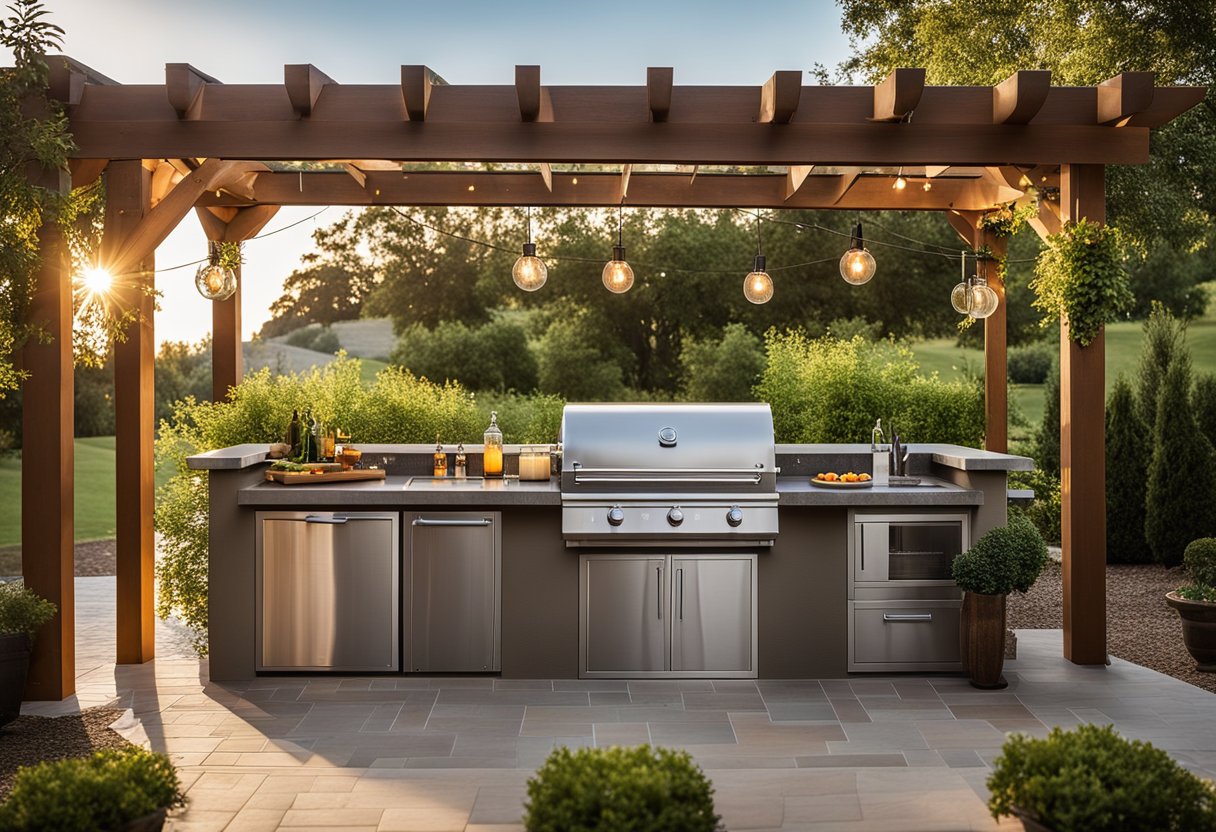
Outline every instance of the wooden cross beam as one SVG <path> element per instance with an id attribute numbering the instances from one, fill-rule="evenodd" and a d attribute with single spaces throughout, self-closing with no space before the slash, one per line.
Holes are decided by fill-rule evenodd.
<path id="1" fill-rule="evenodd" d="M 1028 124 L 1042 108 L 1050 90 L 1051 73 L 1047 71 L 1018 71 L 993 88 L 992 102 L 993 106 L 993 115 L 992 120 L 994 124 Z"/>
<path id="2" fill-rule="evenodd" d="M 1155 74 L 1151 72 L 1125 72 L 1103 82 L 1097 87 L 1097 121 L 1101 124 L 1124 124 L 1131 116 L 1149 109 L 1152 105 L 1155 93 Z"/>
<path id="3" fill-rule="evenodd" d="M 774 73 L 762 88 L 758 122 L 763 123 L 787 124 L 798 107 L 801 94 L 801 71 L 779 71 Z"/>
<path id="4" fill-rule="evenodd" d="M 873 88 L 873 110 L 872 121 L 902 121 L 916 108 L 920 101 L 925 87 L 925 70 L 920 68 L 901 68 L 893 70 L 888 77 Z"/>
<path id="5" fill-rule="evenodd" d="M 289 64 L 284 66 L 284 84 L 294 110 L 300 117 L 305 118 L 310 116 L 321 94 L 326 86 L 336 83 L 312 64 Z"/>
<path id="6" fill-rule="evenodd" d="M 208 85 L 217 85 L 221 82 L 186 63 L 168 63 L 165 68 L 166 78 L 166 91 L 169 102 L 180 119 L 194 120 L 201 117 L 203 92 Z"/>

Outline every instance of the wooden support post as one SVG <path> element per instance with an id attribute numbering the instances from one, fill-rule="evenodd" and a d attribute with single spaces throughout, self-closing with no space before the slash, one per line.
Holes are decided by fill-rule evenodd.
<path id="1" fill-rule="evenodd" d="M 22 572 L 26 586 L 57 605 L 58 614 L 37 631 L 24 699 L 31 700 L 62 700 L 75 692 L 74 611 L 74 394 L 72 340 L 73 303 L 70 256 L 54 219 L 48 219 L 38 233 L 42 263 L 29 317 L 49 338 L 32 337 L 22 349 L 22 366 L 30 374 L 23 387 L 23 456 L 27 463 L 21 467 Z M 65 172 L 38 173 L 38 184 L 65 194 L 70 188 L 70 178 Z"/>
<path id="2" fill-rule="evenodd" d="M 130 273 L 116 275 L 114 297 L 121 308 L 139 310 L 140 318 L 128 326 L 125 340 L 116 344 L 114 357 L 115 375 L 116 478 L 117 663 L 138 665 L 155 657 L 154 576 L 155 551 L 153 527 L 154 493 L 154 369 L 155 349 L 153 323 L 154 253 L 148 252 L 132 265 Z M 107 173 L 107 194 L 102 259 L 119 249 L 138 228 L 151 207 L 151 175 L 138 160 L 112 161 Z"/>
<path id="3" fill-rule="evenodd" d="M 1067 321 L 1062 321 L 1060 362 L 1061 382 L 1061 444 L 1063 615 L 1064 657 L 1078 665 L 1106 664 L 1106 568 L 1104 331 L 1089 346 L 1081 347 L 1072 340 Z M 1102 166 L 1066 165 L 1061 168 L 1061 206 L 1064 221 L 1074 222 L 1086 217 L 1091 222 L 1105 222 L 1104 170 Z"/>
<path id="4" fill-rule="evenodd" d="M 985 413 L 986 417 L 985 450 L 1002 453 L 1008 451 L 1008 390 L 1007 367 L 1007 310 L 1004 284 L 998 260 L 988 259 L 979 261 L 978 275 L 986 279 L 988 286 L 997 294 L 999 301 L 996 311 L 984 321 L 985 393 Z M 979 231 L 979 245 L 988 247 L 995 258 L 1003 259 L 1007 256 L 1008 240 L 986 231 Z"/>
<path id="5" fill-rule="evenodd" d="M 226 300 L 212 302 L 212 369 L 213 385 L 212 400 L 217 402 L 227 400 L 231 389 L 241 382 L 243 374 L 243 362 L 241 328 L 241 307 L 242 281 L 241 268 L 239 264 L 234 270 L 237 278 L 236 292 Z"/>

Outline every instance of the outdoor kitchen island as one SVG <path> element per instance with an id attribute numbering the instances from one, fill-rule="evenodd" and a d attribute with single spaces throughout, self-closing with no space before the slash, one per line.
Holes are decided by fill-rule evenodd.
<path id="1" fill-rule="evenodd" d="M 660 506 L 652 483 L 634 504 L 612 504 L 612 529 L 661 509 L 662 526 L 693 530 L 687 539 L 651 534 L 616 541 L 571 529 L 569 479 L 525 483 L 510 477 L 513 446 L 507 446 L 507 480 L 430 478 L 433 445 L 362 445 L 364 464 L 380 464 L 388 473 L 383 481 L 287 486 L 266 482 L 266 445 L 239 445 L 190 458 L 191 467 L 210 472 L 209 675 L 215 681 L 244 679 L 270 672 L 496 673 L 505 678 L 824 678 L 868 671 L 958 671 L 958 612 L 961 594 L 948 579 L 949 560 L 990 528 L 1006 523 L 1007 472 L 1032 468 L 1026 458 L 949 445 L 911 445 L 907 474 L 921 477 L 921 484 L 830 491 L 810 484 L 818 471 L 870 471 L 870 445 L 772 445 L 775 492 L 774 528 L 742 534 L 765 507 L 766 494 L 720 493 L 735 487 L 716 477 L 712 493 L 686 493 Z M 347 573 L 345 547 L 381 546 L 378 563 L 362 576 Z M 315 558 L 293 571 L 291 557 L 312 533 L 324 535 L 320 565 Z M 349 644 L 354 661 L 316 656 L 316 644 Z M 739 534 L 696 533 L 702 514 Z M 736 450 L 747 438 L 727 433 Z M 566 437 L 564 465 L 570 465 L 571 443 Z M 479 458 L 479 447 L 468 445 L 470 461 Z M 306 633 L 311 645 L 291 644 Z"/>

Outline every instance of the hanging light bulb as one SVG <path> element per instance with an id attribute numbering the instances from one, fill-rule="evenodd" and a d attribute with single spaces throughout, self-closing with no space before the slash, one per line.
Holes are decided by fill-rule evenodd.
<path id="1" fill-rule="evenodd" d="M 973 296 L 971 314 L 972 318 L 983 319 L 990 317 L 997 309 L 999 305 L 999 297 L 995 291 L 987 285 L 985 278 L 978 276 L 974 278 L 971 291 Z"/>
<path id="2" fill-rule="evenodd" d="M 901 191 L 905 189 L 907 185 L 907 181 L 902 174 L 902 167 L 900 167 L 898 171 L 897 176 L 893 183 L 892 188 L 895 190 Z"/>
<path id="3" fill-rule="evenodd" d="M 932 185 L 931 181 L 927 180 L 922 185 L 923 190 L 927 192 L 932 189 Z"/>
<path id="4" fill-rule="evenodd" d="M 237 279 L 233 270 L 220 264 L 219 245 L 211 242 L 209 249 L 208 262 L 200 266 L 196 273 L 195 279 L 196 289 L 204 298 L 214 301 L 222 301 L 227 299 L 235 293 L 237 288 Z"/>
<path id="5" fill-rule="evenodd" d="M 762 246 L 759 210 L 756 215 L 757 251 L 753 269 L 744 279 L 743 289 L 745 298 L 750 302 L 757 305 L 766 303 L 772 298 L 774 291 L 774 284 L 772 279 L 765 269 L 765 257 L 762 253 Z"/>
<path id="6" fill-rule="evenodd" d="M 864 242 L 861 222 L 854 227 L 851 247 L 841 258 L 839 267 L 842 278 L 847 282 L 853 285 L 862 285 L 866 283 L 874 276 L 876 265 L 874 258 L 864 247 Z"/>
<path id="7" fill-rule="evenodd" d="M 960 257 L 962 281 L 951 290 L 951 303 L 956 312 L 963 315 L 970 314 L 974 299 L 971 282 L 966 273 L 966 251 L 961 251 Z"/>
<path id="8" fill-rule="evenodd" d="M 625 248 L 623 244 L 623 206 L 618 208 L 618 244 L 613 247 L 613 258 L 605 264 L 602 273 L 602 280 L 605 287 L 613 293 L 620 294 L 627 292 L 632 286 L 634 282 L 634 272 L 625 259 Z"/>
<path id="9" fill-rule="evenodd" d="M 512 277 L 516 286 L 524 291 L 533 292 L 539 290 L 545 283 L 547 279 L 547 267 L 543 261 L 536 256 L 536 247 L 531 238 L 530 206 L 527 215 L 527 240 L 523 246 L 523 253 L 516 261 L 512 269 Z"/>

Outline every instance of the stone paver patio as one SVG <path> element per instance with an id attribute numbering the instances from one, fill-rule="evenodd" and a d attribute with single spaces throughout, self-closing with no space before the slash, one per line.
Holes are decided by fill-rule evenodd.
<path id="1" fill-rule="evenodd" d="M 998 828 L 986 811 L 984 781 L 1006 731 L 1045 734 L 1049 726 L 1112 722 L 1124 736 L 1150 740 L 1205 777 L 1216 777 L 1216 695 L 1116 658 L 1109 668 L 1079 668 L 1062 660 L 1060 631 L 1019 631 L 1020 660 L 1007 664 L 1008 690 L 982 694 L 955 676 L 895 677 L 797 681 L 605 681 L 387 677 L 265 678 L 237 685 L 207 682 L 205 661 L 163 658 L 139 667 L 95 661 L 112 649 L 113 627 L 91 620 L 78 651 L 94 660 L 81 662 L 77 696 L 63 703 L 27 703 L 23 712 L 54 715 L 101 703 L 131 709 L 115 728 L 133 740 L 171 754 L 188 789 L 190 805 L 170 826 L 176 830 L 320 829 L 483 832 L 518 829 L 527 778 L 554 746 L 652 743 L 687 748 L 714 781 L 718 810 L 730 830 L 965 830 Z"/>

